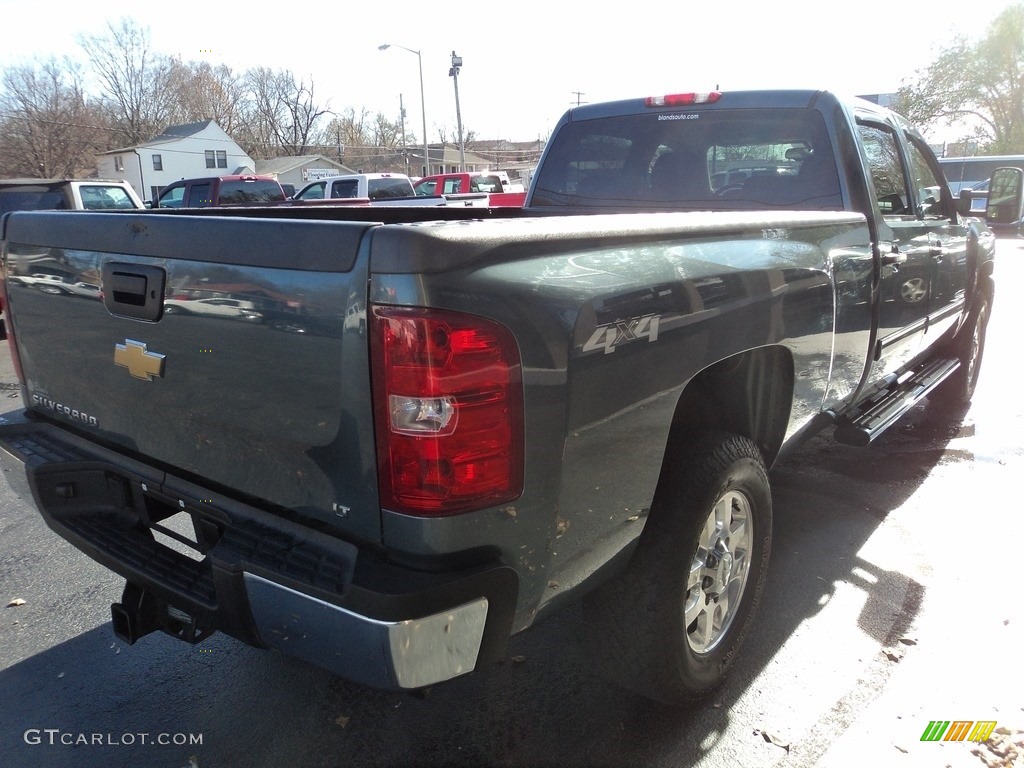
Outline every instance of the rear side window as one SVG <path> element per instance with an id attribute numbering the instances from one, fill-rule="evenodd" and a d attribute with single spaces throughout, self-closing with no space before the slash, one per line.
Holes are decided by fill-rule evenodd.
<path id="1" fill-rule="evenodd" d="M 242 181 L 221 181 L 219 203 L 224 205 L 251 203 L 276 202 L 285 200 L 283 191 L 278 183 L 273 181 Z"/>
<path id="2" fill-rule="evenodd" d="M 348 179 L 346 180 L 340 180 L 336 181 L 331 184 L 331 198 L 344 199 L 355 198 L 359 196 L 359 187 L 358 180 L 354 179 Z"/>
<path id="3" fill-rule="evenodd" d="M 381 178 L 379 179 L 370 179 L 368 185 L 368 193 L 371 200 L 402 198 L 414 196 L 411 185 L 407 178 Z"/>
<path id="4" fill-rule="evenodd" d="M 189 194 L 189 207 L 209 207 L 213 205 L 211 186 L 210 182 L 191 184 Z"/>
<path id="5" fill-rule="evenodd" d="M 470 192 L 479 192 L 494 193 L 502 191 L 502 183 L 499 177 L 491 175 L 486 176 L 480 176 L 472 177 Z"/>
<path id="6" fill-rule="evenodd" d="M 53 191 L 29 191 L 13 189 L 6 190 L 0 189 L 0 215 L 13 211 L 22 210 L 59 210 L 67 208 L 64 196 L 61 192 Z"/>
<path id="7" fill-rule="evenodd" d="M 688 210 L 735 209 L 841 210 L 842 198 L 835 160 L 822 116 L 814 110 L 715 110 L 694 112 L 695 118 L 666 120 L 657 114 L 638 114 L 582 121 L 561 127 L 555 138 L 534 187 L 532 205 Z"/>

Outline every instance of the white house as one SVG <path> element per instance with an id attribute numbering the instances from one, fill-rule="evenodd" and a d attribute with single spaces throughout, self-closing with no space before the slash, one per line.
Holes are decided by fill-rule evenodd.
<path id="1" fill-rule="evenodd" d="M 211 120 L 169 127 L 161 134 L 140 145 L 109 151 L 97 156 L 98 178 L 127 180 L 144 200 L 155 200 L 163 186 L 180 179 L 248 173 L 254 173 L 255 163 L 224 130 Z"/>

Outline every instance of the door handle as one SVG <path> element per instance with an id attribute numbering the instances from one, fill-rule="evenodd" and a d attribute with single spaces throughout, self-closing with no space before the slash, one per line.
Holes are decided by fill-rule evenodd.
<path id="1" fill-rule="evenodd" d="M 136 264 L 107 262 L 102 268 L 103 303 L 109 311 L 115 315 L 154 322 L 159 318 L 162 312 L 164 289 L 167 274 L 163 268 Z"/>
<path id="2" fill-rule="evenodd" d="M 898 266 L 906 261 L 906 255 L 900 252 L 898 245 L 893 245 L 889 253 L 883 253 L 880 258 L 880 261 L 883 266 Z"/>

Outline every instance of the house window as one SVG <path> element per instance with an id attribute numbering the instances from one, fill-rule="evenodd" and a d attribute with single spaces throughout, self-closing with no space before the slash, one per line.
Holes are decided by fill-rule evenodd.
<path id="1" fill-rule="evenodd" d="M 124 162 L 122 156 L 114 156 L 114 168 L 116 172 L 124 172 Z"/>
<path id="2" fill-rule="evenodd" d="M 205 158 L 206 168 L 216 168 L 215 152 L 212 150 L 205 150 Z"/>
<path id="3" fill-rule="evenodd" d="M 162 162 L 162 155 L 158 154 L 153 154 L 152 157 L 153 169 L 156 171 L 163 171 Z"/>
<path id="4" fill-rule="evenodd" d="M 216 163 L 218 168 L 227 168 L 227 158 L 226 151 L 220 150 L 216 152 Z"/>

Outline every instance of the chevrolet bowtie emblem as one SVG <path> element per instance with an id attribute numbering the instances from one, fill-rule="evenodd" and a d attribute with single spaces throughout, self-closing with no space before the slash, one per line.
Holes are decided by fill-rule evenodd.
<path id="1" fill-rule="evenodd" d="M 132 377 L 149 381 L 153 381 L 153 377 L 163 377 L 164 369 L 165 355 L 149 352 L 145 343 L 129 339 L 125 343 L 115 345 L 114 361 L 116 365 L 127 368 Z"/>

